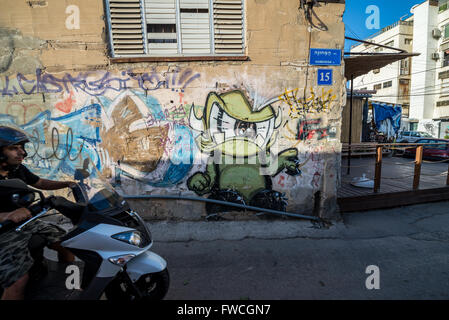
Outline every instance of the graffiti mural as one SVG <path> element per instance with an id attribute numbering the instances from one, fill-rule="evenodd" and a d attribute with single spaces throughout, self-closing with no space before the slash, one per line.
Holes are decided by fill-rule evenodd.
<path id="1" fill-rule="evenodd" d="M 201 152 L 209 155 L 211 160 L 207 165 L 205 171 L 197 172 L 188 178 L 187 187 L 201 196 L 209 194 L 209 199 L 214 199 L 285 211 L 287 204 L 287 199 L 284 194 L 272 189 L 272 179 L 285 169 L 288 175 L 294 176 L 299 175 L 301 166 L 297 149 L 293 148 L 285 150 L 274 156 L 270 150 L 276 140 L 281 122 L 281 115 L 280 110 L 275 111 L 270 103 L 256 111 L 252 109 L 248 100 L 241 91 L 232 91 L 218 95 L 213 92 L 208 95 L 204 108 L 192 108 L 190 115 L 190 126 L 201 134 L 195 139 Z M 222 210 L 221 206 L 208 204 L 206 210 L 210 213 Z"/>
<path id="2" fill-rule="evenodd" d="M 114 174 L 119 174 L 147 184 L 154 187 L 171 187 L 182 181 L 192 167 L 196 150 L 192 131 L 181 121 L 173 121 L 180 109 L 185 110 L 183 106 L 174 107 L 169 104 L 164 108 L 156 98 L 137 92 L 124 92 L 109 104 L 101 133 L 102 139 L 101 147 L 108 155 L 110 163 L 117 166 L 113 169 L 119 171 Z M 176 112 L 168 111 L 174 108 Z"/>
<path id="3" fill-rule="evenodd" d="M 188 125 L 188 116 L 191 105 L 185 101 L 185 91 L 201 76 L 190 69 L 177 68 L 160 73 L 154 68 L 147 72 L 137 72 L 130 70 L 117 73 L 98 71 L 58 75 L 44 73 L 41 69 L 36 69 L 35 76 L 28 76 L 18 73 L 15 77 L 5 76 L 0 80 L 0 89 L 3 96 L 34 95 L 32 101 L 36 101 L 36 94 L 42 95 L 41 104 L 16 102 L 0 103 L 0 122 L 18 125 L 30 133 L 34 140 L 34 149 L 30 150 L 30 162 L 49 178 L 59 178 L 73 173 L 75 168 L 85 156 L 91 157 L 99 170 L 108 178 L 125 177 L 153 187 L 173 187 L 184 179 L 193 165 L 196 149 L 193 135 Z M 55 101 L 50 109 L 44 95 L 48 95 L 47 99 Z"/>
<path id="4" fill-rule="evenodd" d="M 101 122 L 101 106 L 98 104 L 91 104 L 83 107 L 76 111 L 64 116 L 52 116 L 51 110 L 46 110 L 39 113 L 31 120 L 19 126 L 30 134 L 32 143 L 27 145 L 28 159 L 28 164 L 38 169 L 38 174 L 50 178 L 70 178 L 73 174 L 78 164 L 77 161 L 81 159 L 80 155 L 88 156 L 97 164 L 97 168 L 101 171 L 101 154 L 96 150 L 96 146 L 101 140 L 99 133 L 99 126 L 91 124 Z M 6 124 L 18 125 L 15 117 L 7 114 L 0 114 L 0 123 Z"/>
<path id="5" fill-rule="evenodd" d="M 320 150 L 310 145 L 336 137 L 336 131 L 323 115 L 333 108 L 335 97 L 329 89 L 318 94 L 312 89 L 307 97 L 300 97 L 300 89 L 286 90 L 281 94 L 281 88 L 271 88 L 271 94 L 262 90 L 250 90 L 248 84 L 226 84 L 221 91 L 217 84 L 205 89 L 201 73 L 175 67 L 162 72 L 152 69 L 146 72 L 126 71 L 113 73 L 102 71 L 53 74 L 47 74 L 38 68 L 33 76 L 18 73 L 14 77 L 5 75 L 0 80 L 0 90 L 5 99 L 0 105 L 0 122 L 15 123 L 31 134 L 33 143 L 28 151 L 30 165 L 38 169 L 37 174 L 52 179 L 72 179 L 79 168 L 86 170 L 86 157 L 91 158 L 96 169 L 126 194 L 165 193 L 180 193 L 263 208 L 284 211 L 300 188 L 319 190 L 324 176 L 324 159 L 319 156 Z M 204 207 L 208 214 L 239 210 L 231 207 L 208 203 Z M 27 98 L 14 100 L 16 95 Z"/>

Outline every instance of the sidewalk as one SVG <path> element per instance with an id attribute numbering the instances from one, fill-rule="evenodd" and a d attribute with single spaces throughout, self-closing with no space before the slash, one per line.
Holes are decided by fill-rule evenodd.
<path id="1" fill-rule="evenodd" d="M 173 242 L 231 240 L 239 240 L 251 238 L 260 239 L 276 239 L 309 238 L 331 239 L 384 237 L 393 235 L 414 234 L 414 233 L 440 231 L 447 232 L 449 223 L 449 202 L 435 202 L 437 203 L 415 205 L 383 210 L 376 210 L 343 214 L 343 221 L 335 222 L 329 228 L 320 228 L 310 221 L 302 220 L 244 221 L 234 221 L 182 222 L 148 222 L 151 231 L 155 242 Z M 426 226 L 425 221 L 429 221 L 440 216 L 445 222 L 433 224 L 429 230 L 421 227 Z"/>

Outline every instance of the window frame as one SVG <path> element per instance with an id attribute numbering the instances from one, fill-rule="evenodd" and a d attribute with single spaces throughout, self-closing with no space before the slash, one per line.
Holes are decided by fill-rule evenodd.
<path id="1" fill-rule="evenodd" d="M 231 60 L 240 61 L 246 61 L 249 59 L 247 55 L 247 43 L 246 10 L 247 6 L 245 0 L 241 0 L 242 6 L 242 18 L 241 22 L 242 30 L 242 53 L 215 53 L 215 41 L 214 0 L 208 0 L 209 22 L 209 33 L 210 49 L 211 53 L 191 54 L 182 53 L 182 45 L 181 15 L 180 0 L 175 0 L 177 52 L 178 53 L 165 55 L 150 54 L 148 46 L 148 39 L 147 24 L 145 8 L 145 0 L 139 0 L 141 13 L 142 25 L 142 33 L 144 49 L 144 53 L 140 54 L 115 54 L 112 32 L 110 1 L 115 0 L 105 0 L 106 19 L 106 23 L 109 33 L 108 44 L 110 49 L 109 54 L 109 59 L 113 62 L 155 62 L 162 61 L 166 62 L 187 61 L 227 61 Z"/>
<path id="2" fill-rule="evenodd" d="M 383 89 L 387 88 L 391 88 L 393 85 L 393 81 L 391 80 L 389 81 L 387 81 L 382 83 L 382 87 Z"/>
<path id="3" fill-rule="evenodd" d="M 443 27 L 443 40 L 445 40 L 449 39 L 449 22 L 447 25 L 446 23 Z"/>

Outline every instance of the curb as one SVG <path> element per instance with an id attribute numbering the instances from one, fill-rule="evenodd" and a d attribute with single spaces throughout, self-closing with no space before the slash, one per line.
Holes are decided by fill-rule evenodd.
<path id="1" fill-rule="evenodd" d="M 162 221 L 160 222 L 146 222 L 151 232 L 155 242 L 176 242 L 199 241 L 232 240 L 240 240 L 248 238 L 265 239 L 278 239 L 301 238 L 307 237 L 312 238 L 320 238 L 327 237 L 332 238 L 342 227 L 339 223 L 327 228 L 320 228 L 315 224 L 309 221 L 230 221 L 208 222 L 172 222 Z"/>

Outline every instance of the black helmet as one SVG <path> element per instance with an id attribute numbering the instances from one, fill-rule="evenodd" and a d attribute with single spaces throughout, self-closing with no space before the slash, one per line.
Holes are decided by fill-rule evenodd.
<path id="1" fill-rule="evenodd" d="M 29 139 L 26 132 L 20 129 L 2 125 L 0 125 L 0 148 L 2 147 L 9 146 L 17 144 L 24 144 L 30 141 L 29 140 Z"/>

